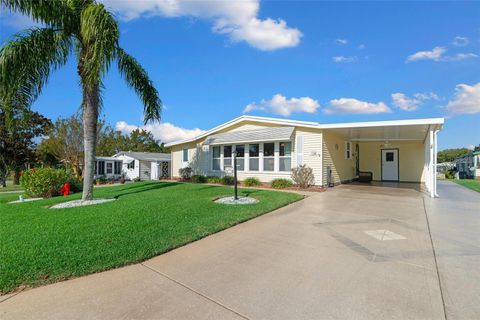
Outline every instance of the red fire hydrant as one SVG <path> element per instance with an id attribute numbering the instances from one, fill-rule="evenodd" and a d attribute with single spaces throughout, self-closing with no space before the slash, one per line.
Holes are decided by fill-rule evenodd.
<path id="1" fill-rule="evenodd" d="M 70 193 L 70 185 L 69 183 L 65 183 L 62 188 L 61 191 L 63 194 L 63 196 L 68 196 Z"/>

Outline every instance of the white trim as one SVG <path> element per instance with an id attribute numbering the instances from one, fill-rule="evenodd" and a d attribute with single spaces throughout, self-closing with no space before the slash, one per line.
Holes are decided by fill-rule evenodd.
<path id="1" fill-rule="evenodd" d="M 378 121 L 360 122 L 348 123 L 326 124 L 319 124 L 318 127 L 319 129 L 354 128 L 373 127 L 392 126 L 422 125 L 444 125 L 444 118 L 428 118 L 426 119 L 420 119 L 400 120 Z"/>

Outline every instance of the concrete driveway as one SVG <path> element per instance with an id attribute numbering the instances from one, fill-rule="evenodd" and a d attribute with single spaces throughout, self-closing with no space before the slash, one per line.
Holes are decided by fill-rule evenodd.
<path id="1" fill-rule="evenodd" d="M 450 183 L 439 185 L 440 199 L 430 200 L 414 189 L 406 188 L 343 185 L 201 240 L 143 263 L 34 289 L 12 296 L 6 296 L 0 306 L 0 319 L 44 318 L 53 319 L 106 319 L 133 318 L 156 319 L 442 319 L 476 319 L 480 313 L 479 215 L 480 195 Z M 426 209 L 433 234 L 434 251 L 427 221 Z"/>

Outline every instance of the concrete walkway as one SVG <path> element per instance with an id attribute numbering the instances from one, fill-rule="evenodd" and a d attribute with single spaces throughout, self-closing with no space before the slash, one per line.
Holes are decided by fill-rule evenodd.
<path id="1" fill-rule="evenodd" d="M 478 294 L 479 269 L 478 260 L 478 218 L 473 211 L 477 203 L 470 200 L 475 194 L 466 193 L 460 198 L 453 195 L 437 202 L 424 198 L 423 194 L 413 189 L 382 186 L 344 185 L 325 192 L 316 194 L 304 200 L 147 261 L 143 263 L 42 287 L 4 298 L 0 305 L 0 319 L 40 318 L 45 319 L 108 319 L 131 318 L 156 319 L 445 319 L 444 300 L 447 306 L 446 312 L 450 319 L 467 319 L 479 314 L 480 300 Z M 425 208 L 433 231 L 441 282 L 438 275 Z M 464 190 L 449 184 L 439 187 L 441 194 L 448 192 L 463 194 Z M 450 232 L 449 224 L 454 224 L 454 233 Z"/>
<path id="2" fill-rule="evenodd" d="M 438 181 L 438 191 L 440 198 L 436 199 L 426 198 L 426 206 L 431 229 L 433 242 L 435 247 L 446 309 L 447 319 L 480 319 L 480 193 L 463 187 L 449 181 Z"/>

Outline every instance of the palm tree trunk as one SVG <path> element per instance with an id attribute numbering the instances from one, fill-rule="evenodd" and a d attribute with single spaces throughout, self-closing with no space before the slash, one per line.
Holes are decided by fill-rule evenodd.
<path id="1" fill-rule="evenodd" d="M 83 191 L 82 200 L 93 200 L 93 186 L 96 150 L 96 144 L 97 128 L 99 104 L 99 87 L 98 85 L 83 87 L 83 119 L 84 141 L 84 158 Z"/>

